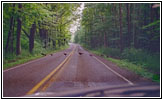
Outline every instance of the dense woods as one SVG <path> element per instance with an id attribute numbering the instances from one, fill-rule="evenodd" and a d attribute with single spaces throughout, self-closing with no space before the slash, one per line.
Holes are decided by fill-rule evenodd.
<path id="1" fill-rule="evenodd" d="M 27 57 L 27 58 L 35 56 L 45 55 L 48 53 L 66 45 L 70 42 L 71 36 L 70 30 L 75 21 L 78 25 L 80 20 L 80 25 L 73 26 L 75 27 L 79 26 L 75 34 L 75 42 L 80 44 L 86 48 L 90 50 L 99 52 L 101 55 L 112 58 L 116 59 L 120 59 L 131 62 L 145 69 L 158 75 L 160 74 L 160 9 L 160 4 L 154 3 L 84 3 L 84 8 L 81 12 L 82 14 L 77 13 L 82 4 L 78 3 L 14 3 L 3 3 L 3 52 L 4 64 L 7 64 L 11 62 L 15 62 L 17 63 L 19 59 Z"/>
<path id="2" fill-rule="evenodd" d="M 50 3 L 4 3 L 3 6 L 3 44 L 4 58 L 7 59 L 14 59 L 13 56 L 20 56 L 24 54 L 28 55 L 32 54 L 45 53 L 50 50 L 55 50 L 55 49 L 65 45 L 70 41 L 71 35 L 69 30 L 71 22 L 72 23 L 76 20 L 78 16 L 74 12 L 80 5 L 81 4 Z"/>
<path id="3" fill-rule="evenodd" d="M 159 11 L 160 13 L 159 7 L 155 8 L 152 8 L 153 4 L 111 4 L 107 3 L 109 4 L 85 4 L 85 8 L 83 14 L 82 25 L 78 31 L 78 33 L 76 36 L 76 41 L 87 44 L 93 48 L 97 47 L 104 46 L 123 49 L 127 47 L 129 47 L 140 48 L 148 50 L 152 52 L 158 52 L 160 51 L 159 47 L 160 43 L 160 37 L 159 39 L 160 33 L 160 18 Z"/>
<path id="4" fill-rule="evenodd" d="M 96 50 L 108 56 L 115 58 L 122 59 L 126 59 L 133 62 L 133 63 L 137 63 L 142 65 L 151 70 L 154 71 L 154 70 L 159 73 L 160 56 L 160 8 L 159 4 L 143 3 L 124 3 L 120 4 L 116 3 L 107 3 L 91 4 L 87 3 L 86 5 L 85 3 L 85 8 L 83 11 L 82 19 L 81 21 L 81 25 L 76 33 L 75 40 L 75 42 L 79 43 L 88 48 L 92 50 Z"/>

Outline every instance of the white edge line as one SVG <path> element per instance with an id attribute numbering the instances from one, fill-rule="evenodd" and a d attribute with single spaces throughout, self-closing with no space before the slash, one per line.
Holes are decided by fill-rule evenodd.
<path id="1" fill-rule="evenodd" d="M 43 57 L 30 61 L 23 64 L 18 65 L 14 67 L 9 68 L 3 71 L 4 72 L 6 72 L 10 70 L 18 68 L 31 63 L 38 61 L 44 58 L 45 57 L 49 56 L 48 55 Z M 55 54 L 55 53 L 54 52 L 54 54 Z"/>
<path id="2" fill-rule="evenodd" d="M 134 84 L 123 76 L 113 70 L 108 66 L 104 63 L 94 56 L 93 56 L 95 59 L 101 63 L 107 68 L 118 76 L 129 83 L 130 85 L 134 85 Z"/>
<path id="3" fill-rule="evenodd" d="M 32 62 L 38 61 L 44 58 L 45 57 L 49 56 L 48 55 L 43 57 L 30 61 L 23 64 L 18 65 L 14 67 L 13 67 L 3 70 L 3 72 L 7 72 L 7 71 L 15 69 L 23 66 L 27 64 L 34 63 Z M 53 53 L 54 56 L 56 53 Z"/>
<path id="4" fill-rule="evenodd" d="M 49 56 L 48 55 L 43 57 L 30 61 L 23 64 L 18 65 L 14 67 L 13 67 L 3 70 L 3 72 L 7 72 L 7 71 L 21 67 L 27 64 L 34 63 L 32 62 L 38 61 L 44 58 L 45 57 Z M 56 53 L 53 53 L 54 56 Z"/>

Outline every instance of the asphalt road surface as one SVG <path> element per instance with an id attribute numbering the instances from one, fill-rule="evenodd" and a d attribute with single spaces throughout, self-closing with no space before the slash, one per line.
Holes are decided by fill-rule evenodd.
<path id="1" fill-rule="evenodd" d="M 92 54 L 85 50 L 79 45 L 75 44 L 70 44 L 69 48 L 60 52 L 51 55 L 47 55 L 39 59 L 35 60 L 7 69 L 3 71 L 3 96 L 6 97 L 32 96 L 51 96 L 49 97 L 58 96 L 111 96 L 115 97 L 120 96 L 141 96 L 139 97 L 146 96 L 156 96 L 160 97 L 160 85 L 152 82 L 137 75 L 125 69 L 120 68 L 114 64 L 96 55 Z"/>

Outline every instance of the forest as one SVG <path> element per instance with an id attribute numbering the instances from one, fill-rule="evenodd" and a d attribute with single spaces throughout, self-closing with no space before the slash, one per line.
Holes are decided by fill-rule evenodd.
<path id="1" fill-rule="evenodd" d="M 57 3 L 4 3 L 3 6 L 3 60 L 4 68 L 28 61 L 29 60 L 37 58 L 45 55 L 51 52 L 54 52 L 54 50 L 59 50 L 64 49 L 68 47 L 68 45 L 67 45 L 71 38 L 71 34 L 69 30 L 70 26 L 73 22 L 75 20 L 78 18 L 78 15 L 73 13 L 77 10 L 76 9 L 81 5 L 79 4 Z"/>
<path id="2" fill-rule="evenodd" d="M 110 60 L 123 66 L 124 62 L 131 62 L 132 64 L 136 64 L 137 66 L 141 66 L 141 68 L 146 69 L 151 72 L 156 73 L 158 76 L 160 73 L 160 4 L 154 3 L 100 3 L 94 4 L 86 3 L 83 12 L 81 23 L 81 25 L 76 32 L 75 41 L 77 43 L 81 44 L 86 48 L 98 54 L 107 58 L 109 57 L 109 61 Z M 122 63 L 115 59 L 119 59 L 123 61 Z M 127 66 L 130 64 L 126 64 Z"/>
<path id="3" fill-rule="evenodd" d="M 160 21 L 160 3 L 84 3 L 84 8 L 81 14 L 76 13 L 77 9 L 81 7 L 82 3 L 3 3 L 3 25 L 2 23 L 3 31 L 3 68 L 5 69 L 28 61 L 34 59 L 39 58 L 52 53 L 68 48 L 68 44 L 72 38 L 72 34 L 70 31 L 71 26 L 76 20 L 80 21 L 75 33 L 74 42 L 79 44 L 85 48 L 85 49 L 103 57 L 123 67 L 126 66 L 130 69 L 137 72 L 143 76 L 151 76 L 145 72 L 155 73 L 150 77 L 156 80 L 159 80 L 160 74 Z M 142 69 L 143 71 L 137 71 Z"/>

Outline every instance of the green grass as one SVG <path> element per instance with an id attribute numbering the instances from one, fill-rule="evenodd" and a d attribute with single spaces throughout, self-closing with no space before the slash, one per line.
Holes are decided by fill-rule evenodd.
<path id="1" fill-rule="evenodd" d="M 158 74 L 160 71 L 160 55 L 159 53 L 155 53 L 153 54 L 141 49 L 129 48 L 125 48 L 127 49 L 123 49 L 125 50 L 123 51 L 121 56 L 123 56 L 120 58 L 125 59 L 129 60 L 128 61 L 133 63 L 137 65 L 140 65 L 146 69 L 150 71 Z"/>
<path id="2" fill-rule="evenodd" d="M 149 71 L 146 67 L 143 66 L 145 65 L 138 64 L 140 65 L 136 64 L 135 64 L 125 59 L 120 59 L 110 58 L 112 57 L 107 58 L 105 55 L 104 58 L 118 65 L 119 67 L 128 69 L 129 70 L 133 72 L 134 72 L 134 73 L 146 78 L 150 79 L 155 82 L 160 82 L 160 76 L 159 75 Z M 92 50 L 90 51 L 98 55 L 104 54 L 99 51 L 95 50 L 94 50 Z"/>
<path id="3" fill-rule="evenodd" d="M 15 60 L 11 60 L 5 61 L 5 63 L 3 65 L 3 69 L 6 69 L 17 65 L 22 64 L 29 61 L 42 57 L 41 55 L 39 56 L 34 56 L 32 57 L 28 56 L 24 58 L 16 58 Z"/>
<path id="4" fill-rule="evenodd" d="M 16 66 L 17 65 L 22 64 L 29 61 L 43 57 L 40 53 L 43 52 L 48 55 L 49 54 L 57 52 L 61 50 L 63 50 L 69 47 L 68 46 L 69 45 L 63 46 L 59 48 L 59 47 L 54 50 L 52 49 L 46 49 L 48 50 L 44 49 L 46 50 L 38 48 L 34 50 L 33 54 L 31 54 L 26 50 L 23 49 L 21 55 L 17 56 L 13 54 L 6 54 L 4 55 L 3 64 L 3 69 L 5 69 Z"/>
<path id="5" fill-rule="evenodd" d="M 114 63 L 115 63 L 120 67 L 125 68 L 137 74 L 146 78 L 151 79 L 156 82 L 159 82 L 159 76 L 153 73 L 152 73 L 145 69 L 141 66 L 136 65 L 126 60 L 122 60 L 110 58 L 105 58 L 108 60 Z"/>

